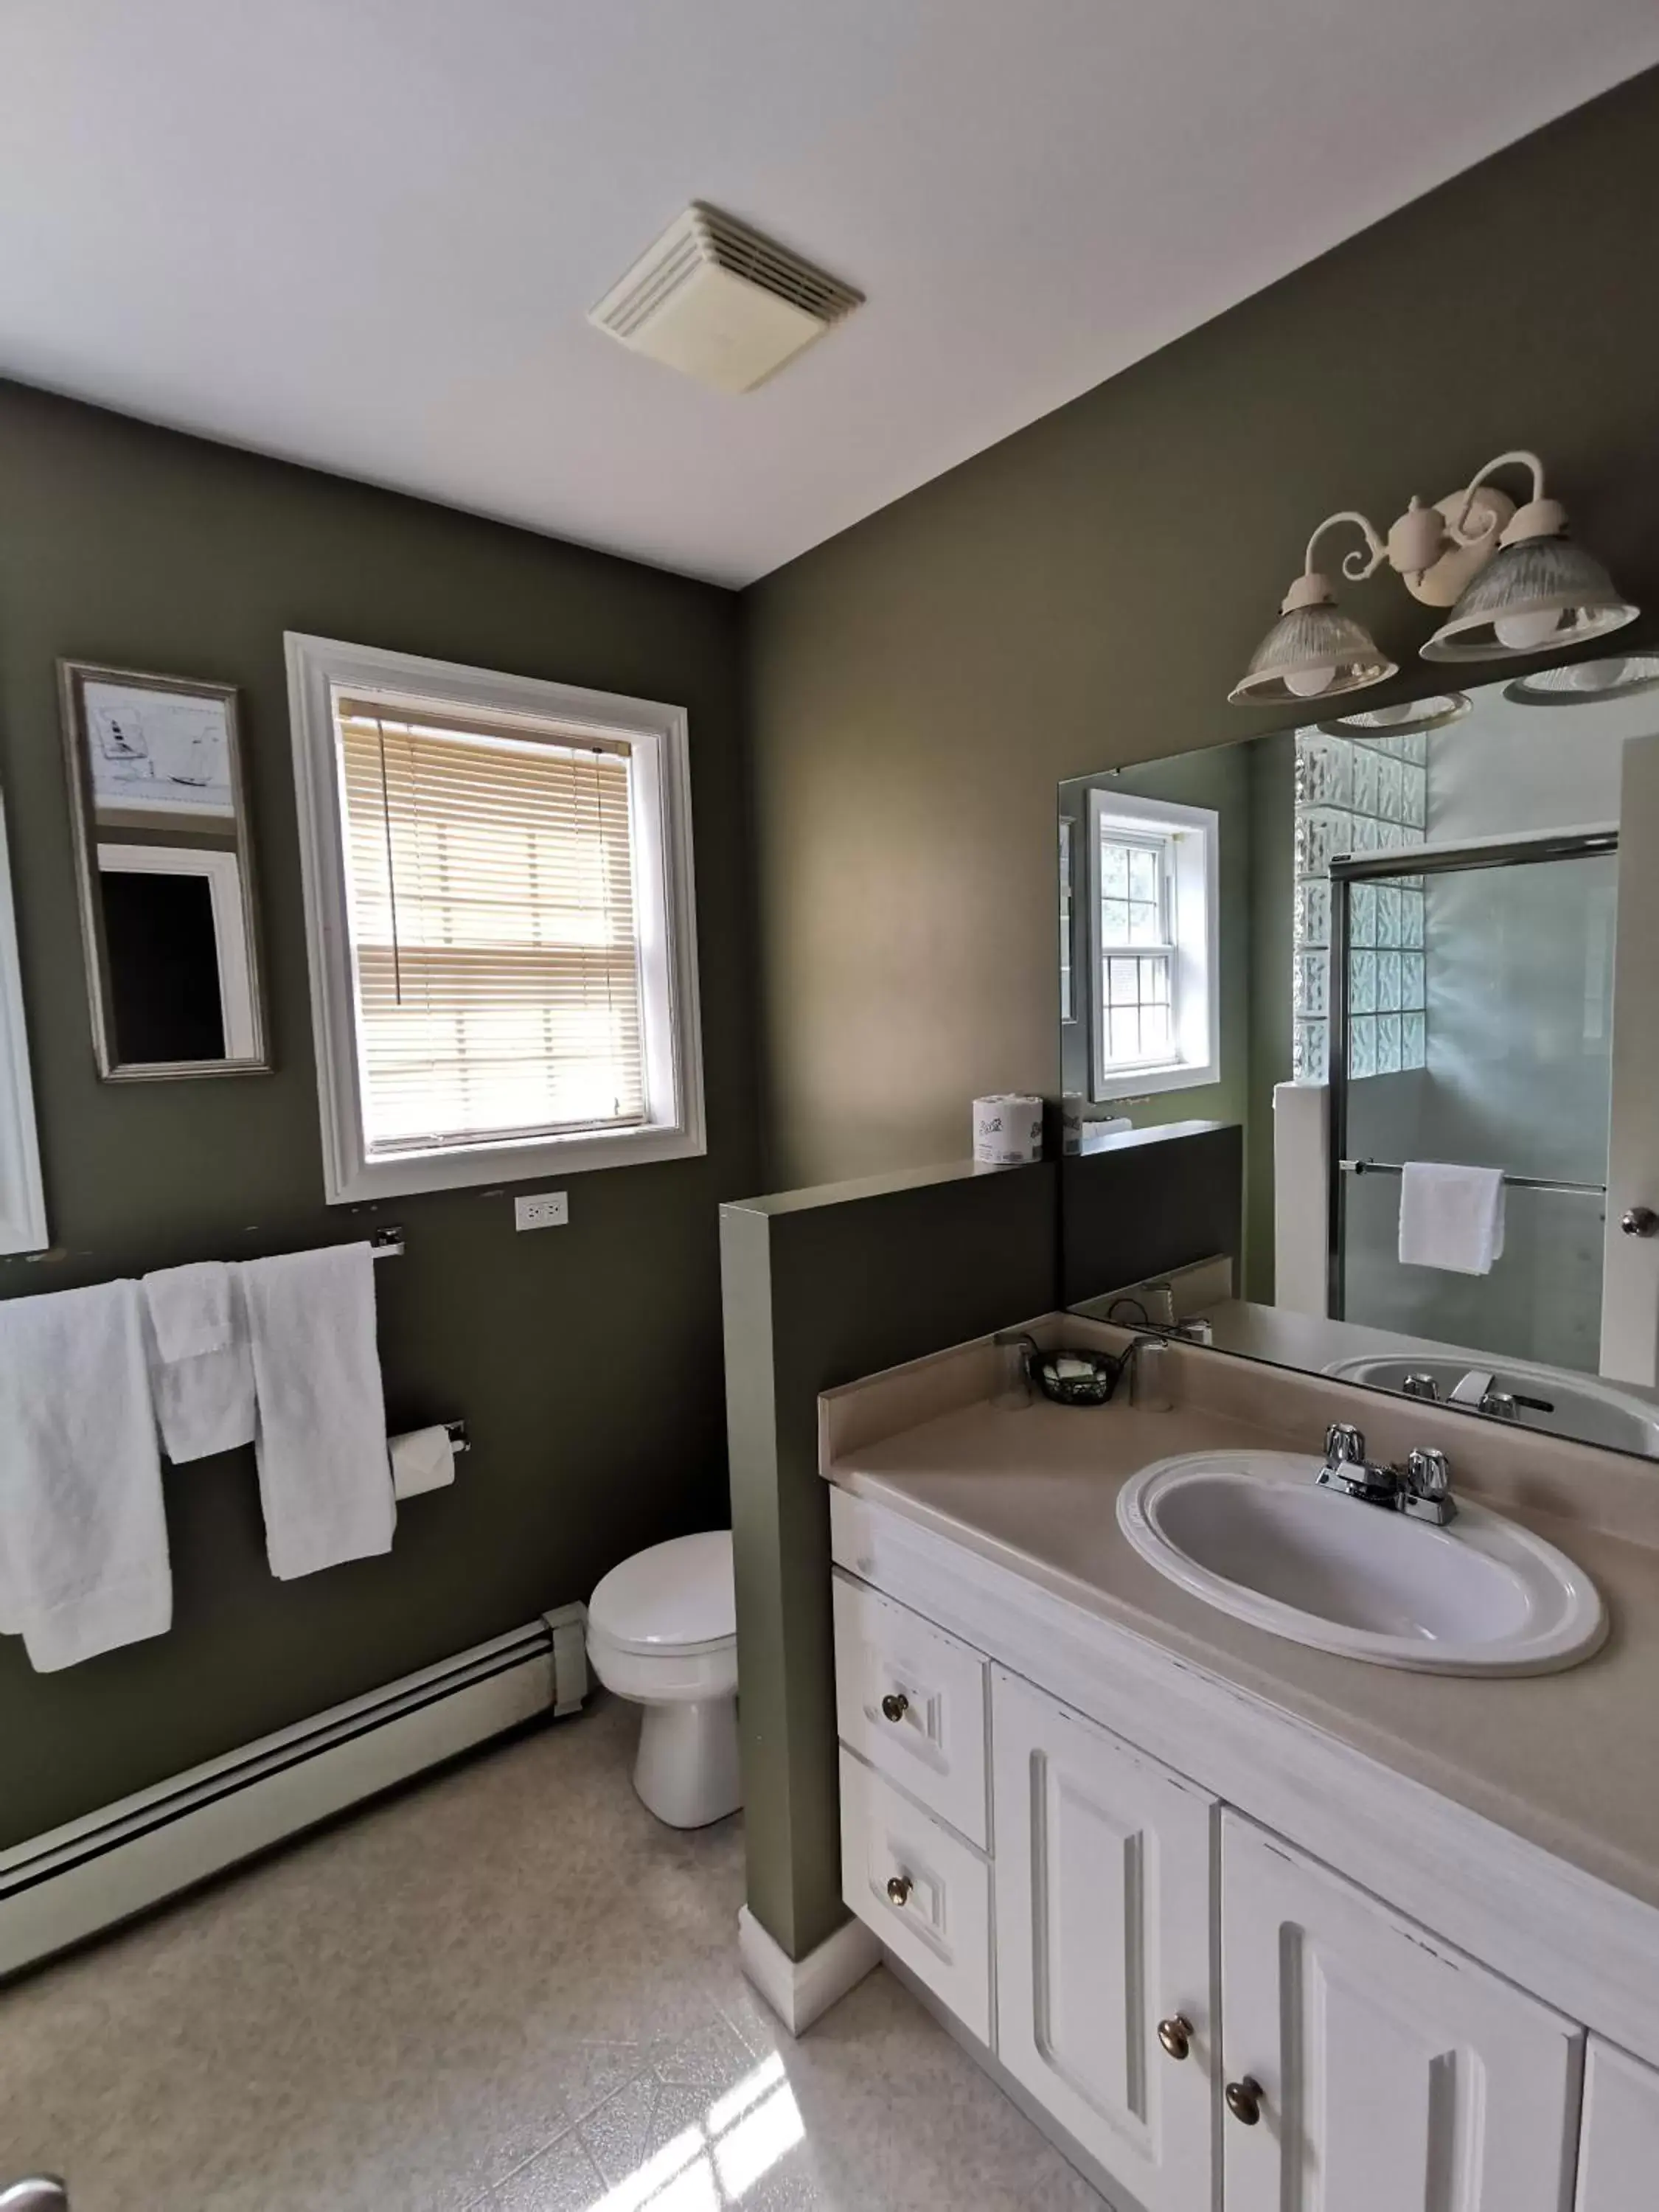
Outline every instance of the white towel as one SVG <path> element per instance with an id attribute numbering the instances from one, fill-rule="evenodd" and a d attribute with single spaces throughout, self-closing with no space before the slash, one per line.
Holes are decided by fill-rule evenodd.
<path id="1" fill-rule="evenodd" d="M 230 1267 L 223 1262 L 206 1262 L 150 1273 L 143 1278 L 152 1391 L 164 1452 L 176 1465 L 252 1442 L 255 1425 L 254 1382 L 246 1328 Z"/>
<path id="2" fill-rule="evenodd" d="M 1505 1184 L 1500 1169 L 1408 1161 L 1403 1168 L 1400 1209 L 1398 1257 L 1402 1263 L 1476 1275 L 1487 1275 L 1504 1250 Z"/>
<path id="3" fill-rule="evenodd" d="M 446 1426 L 438 1425 L 391 1437 L 388 1448 L 394 1495 L 399 1501 L 454 1483 L 454 1445 Z"/>
<path id="4" fill-rule="evenodd" d="M 232 1334 L 232 1279 L 228 1264 L 210 1261 L 153 1272 L 143 1277 L 143 1288 L 161 1358 L 169 1364 L 222 1349 L 230 1344 Z"/>
<path id="5" fill-rule="evenodd" d="M 0 1629 L 22 1635 L 33 1667 L 49 1672 L 167 1630 L 172 1619 L 172 1589 L 160 1470 L 142 1329 L 139 1285 L 125 1280 L 0 1303 Z"/>
<path id="6" fill-rule="evenodd" d="M 354 1559 L 384 1553 L 391 1548 L 395 1517 L 375 1334 L 374 1265 L 369 1244 L 363 1243 L 240 1264 L 237 1272 L 250 1335 L 257 1403 L 256 1452 L 270 1564 L 278 1578 L 291 1578 Z"/>

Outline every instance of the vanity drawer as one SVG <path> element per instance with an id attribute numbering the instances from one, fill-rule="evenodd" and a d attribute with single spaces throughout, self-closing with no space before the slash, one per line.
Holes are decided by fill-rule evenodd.
<path id="1" fill-rule="evenodd" d="M 987 1759 L 988 1668 L 981 1655 L 900 1605 L 837 1572 L 833 1594 L 838 1733 L 844 1743 L 982 1849 L 988 1844 Z"/>
<path id="2" fill-rule="evenodd" d="M 992 2042 L 990 1980 L 992 1935 L 990 1869 L 987 1860 L 843 1747 L 840 1753 L 842 1893 L 845 1903 L 983 2044 Z"/>

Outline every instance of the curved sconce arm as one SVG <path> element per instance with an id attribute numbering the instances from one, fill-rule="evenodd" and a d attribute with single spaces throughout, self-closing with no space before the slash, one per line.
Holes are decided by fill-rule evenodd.
<path id="1" fill-rule="evenodd" d="M 1309 539 L 1304 557 L 1304 575 L 1317 574 L 1314 554 L 1321 537 L 1337 525 L 1350 524 L 1356 526 L 1365 543 L 1366 552 L 1353 548 L 1342 558 L 1342 574 L 1352 582 L 1369 579 L 1386 556 L 1386 544 L 1367 517 L 1357 510 L 1343 510 L 1332 514 L 1319 524 Z"/>
<path id="2" fill-rule="evenodd" d="M 1535 507 L 1544 500 L 1543 463 L 1534 453 L 1519 448 L 1500 455 L 1478 471 L 1467 487 L 1455 514 L 1447 517 L 1447 533 L 1458 545 L 1467 548 L 1483 544 L 1500 526 L 1499 515 L 1489 507 L 1477 512 L 1474 528 L 1468 526 L 1475 492 L 1495 473 L 1508 466 L 1527 467 L 1533 477 L 1530 505 Z"/>

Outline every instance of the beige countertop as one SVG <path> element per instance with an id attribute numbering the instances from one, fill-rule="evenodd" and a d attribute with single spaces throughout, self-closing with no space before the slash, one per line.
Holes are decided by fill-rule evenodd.
<path id="1" fill-rule="evenodd" d="M 1331 1656 L 1248 1626 L 1183 1591 L 1139 1557 L 1117 1528 L 1116 1495 L 1128 1475 L 1158 1457 L 1234 1445 L 1309 1449 L 1309 1407 L 1281 1413 L 1258 1389 L 1245 1412 L 1212 1403 L 1217 1371 L 1240 1364 L 1202 1353 L 1196 1387 L 1168 1412 L 1060 1407 L 1043 1401 L 1008 1411 L 986 1401 L 987 1354 L 980 1352 L 975 1399 L 880 1436 L 874 1406 L 852 1403 L 860 1391 L 886 1386 L 889 1411 L 903 1418 L 963 1393 L 937 1381 L 946 1370 L 932 1362 L 826 1397 L 824 1472 L 838 1486 L 952 1537 L 1071 1602 L 1202 1668 L 1644 1901 L 1659 1907 L 1659 1550 L 1577 1520 L 1539 1511 L 1482 1486 L 1483 1497 L 1558 1546 L 1593 1576 L 1610 1611 L 1611 1633 L 1597 1655 L 1561 1674 L 1512 1678 L 1430 1676 Z M 1312 1388 L 1314 1425 L 1332 1413 L 1322 1386 L 1278 1377 L 1279 1399 Z"/>

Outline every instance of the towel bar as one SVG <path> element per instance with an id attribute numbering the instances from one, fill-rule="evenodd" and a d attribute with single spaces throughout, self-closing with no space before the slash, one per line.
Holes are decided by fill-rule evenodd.
<path id="1" fill-rule="evenodd" d="M 1502 1179 L 1506 1187 L 1535 1190 L 1550 1194 L 1594 1195 L 1605 1200 L 1607 1188 L 1603 1184 L 1514 1176 L 1505 1172 Z M 1363 1158 L 1344 1159 L 1339 1164 L 1342 1173 L 1357 1176 L 1364 1175 L 1401 1176 L 1403 1172 L 1402 1164 Z"/>

